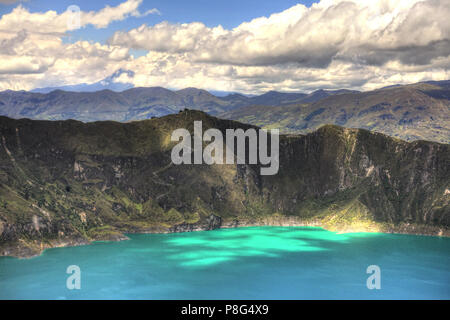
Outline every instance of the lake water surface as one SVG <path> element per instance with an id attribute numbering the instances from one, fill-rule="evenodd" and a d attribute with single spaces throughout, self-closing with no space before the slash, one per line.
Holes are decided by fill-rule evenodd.
<path id="1" fill-rule="evenodd" d="M 372 233 L 338 234 L 314 227 L 248 227 L 242 228 L 174 234 L 149 234 L 129 235 L 130 240 L 118 242 L 99 242 L 86 246 L 48 249 L 40 256 L 29 259 L 0 258 L 0 299 L 450 299 L 450 238 Z M 69 290 L 66 286 L 67 275 L 66 270 L 69 265 L 78 265 L 81 270 L 81 290 Z M 365 272 L 369 265 L 378 265 L 381 271 L 381 290 L 369 290 L 365 284 L 369 275 Z"/>

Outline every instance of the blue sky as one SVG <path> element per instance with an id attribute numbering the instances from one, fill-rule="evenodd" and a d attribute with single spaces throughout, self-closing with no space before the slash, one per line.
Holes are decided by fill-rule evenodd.
<path id="1" fill-rule="evenodd" d="M 306 1 L 280 0 L 116 0 L 112 1 L 36 0 L 19 1 L 0 0 L 0 90 L 29 90 L 35 88 L 98 82 L 115 74 L 114 81 L 139 86 L 160 86 L 177 89 L 196 87 L 209 90 L 232 91 L 255 94 L 271 90 L 294 92 L 308 92 L 318 89 L 343 89 L 370 90 L 389 85 L 412 83 L 429 80 L 450 79 L 450 30 L 448 26 L 450 4 L 449 0 L 390 0 L 376 1 L 354 0 L 328 0 Z M 67 9 L 71 4 L 80 7 L 80 28 L 74 30 L 68 23 L 71 17 Z"/>

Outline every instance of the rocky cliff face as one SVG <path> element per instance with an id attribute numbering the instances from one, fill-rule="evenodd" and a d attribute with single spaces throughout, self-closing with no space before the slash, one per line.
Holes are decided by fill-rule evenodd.
<path id="1" fill-rule="evenodd" d="M 286 135 L 280 137 L 280 168 L 277 175 L 261 177 L 259 165 L 172 165 L 170 154 L 173 144 L 169 136 L 175 128 L 186 128 L 192 131 L 194 120 L 202 120 L 204 129 L 250 128 L 240 123 L 211 117 L 201 112 L 188 110 L 178 114 L 156 119 L 127 123 L 106 122 L 86 123 L 75 121 L 48 121 L 14 120 L 0 116 L 0 254 L 25 256 L 38 253 L 46 247 L 84 243 L 94 240 L 123 239 L 126 232 L 172 232 L 211 229 L 223 226 L 269 224 L 304 225 L 321 225 L 332 230 L 355 231 L 393 231 L 448 235 L 450 220 L 450 145 L 421 141 L 409 143 L 365 130 L 347 129 L 336 126 L 325 126 L 308 135 Z"/>

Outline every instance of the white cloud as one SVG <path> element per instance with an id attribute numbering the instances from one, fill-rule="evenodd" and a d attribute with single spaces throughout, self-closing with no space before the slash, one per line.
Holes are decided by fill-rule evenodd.
<path id="1" fill-rule="evenodd" d="M 9 13 L 0 17 L 0 89 L 30 89 L 40 86 L 97 81 L 109 75 L 129 59 L 129 49 L 111 45 L 103 45 L 94 42 L 80 41 L 73 43 L 63 43 L 62 38 L 68 35 L 70 27 L 67 22 L 72 12 L 68 10 L 60 14 L 54 11 L 31 13 L 20 4 Z M 143 0 L 129 0 L 114 7 L 106 7 L 96 12 L 86 12 L 80 11 L 80 27 L 91 25 L 97 28 L 104 28 L 113 21 L 122 20 L 130 16 L 140 17 L 150 14 L 159 14 L 156 9 L 149 10 L 142 14 L 137 10 Z"/>
<path id="2" fill-rule="evenodd" d="M 132 30 L 116 32 L 106 45 L 85 41 L 68 44 L 61 39 L 68 34 L 67 12 L 59 14 L 53 11 L 32 14 L 20 6 L 0 18 L 0 89 L 29 89 L 38 87 L 99 81 L 120 68 L 134 72 L 134 77 L 120 76 L 117 81 L 133 82 L 137 86 L 163 86 L 173 88 L 193 87 L 254 93 L 268 90 L 303 91 L 324 88 L 372 89 L 387 85 L 433 79 L 434 80 L 449 79 L 450 53 L 450 2 L 443 0 L 427 0 L 339 1 L 323 0 L 309 8 L 299 4 L 279 13 L 245 22 L 233 29 L 225 29 L 221 25 L 211 28 L 200 22 L 182 24 L 160 23 L 153 26 L 143 25 Z M 129 0 L 115 7 L 107 7 L 96 12 L 81 12 L 81 26 L 92 25 L 97 28 L 105 28 L 113 21 L 159 13 L 155 8 L 141 14 L 138 10 L 142 0 Z M 130 48 L 148 50 L 146 55 L 135 58 L 128 53 Z"/>
<path id="3" fill-rule="evenodd" d="M 31 56 L 19 56 L 15 57 L 0 55 L 0 60 L 6 59 L 9 63 L 1 64 L 0 67 L 0 74 L 11 74 L 9 73 L 19 74 L 42 73 L 48 70 L 49 66 L 50 66 L 54 63 L 54 59 L 50 58 L 39 58 Z"/>
<path id="4" fill-rule="evenodd" d="M 156 8 L 146 11 L 143 15 L 138 11 L 138 7 L 139 7 L 143 0 L 128 0 L 115 7 L 110 7 L 108 6 L 98 12 L 83 12 L 81 15 L 81 23 L 84 25 L 91 24 L 98 28 L 104 28 L 108 26 L 112 21 L 118 21 L 123 20 L 129 16 L 140 17 L 145 16 L 151 14 L 156 14 L 160 15 L 161 14 Z"/>
<path id="5" fill-rule="evenodd" d="M 444 57 L 450 55 L 450 4 L 447 0 L 413 1 L 392 0 L 388 1 L 323 1 L 308 8 L 300 4 L 280 13 L 246 22 L 231 30 L 226 30 L 221 27 L 209 28 L 202 23 L 172 24 L 165 22 L 152 26 L 143 25 L 127 32 L 115 32 L 109 43 L 139 49 L 164 52 L 191 52 L 193 61 L 239 65 L 270 65 L 288 63 L 296 63 L 302 66 L 325 68 L 335 59 L 344 60 L 373 65 L 381 65 L 393 59 L 400 59 L 406 64 L 426 64 L 435 58 Z"/>
<path id="6" fill-rule="evenodd" d="M 18 32 L 24 30 L 34 33 L 45 34 L 61 35 L 70 30 L 70 26 L 67 22 L 72 18 L 74 13 L 69 9 L 59 15 L 56 11 L 51 10 L 44 12 L 30 12 L 20 4 L 9 13 L 2 16 L 0 20 L 0 32 L 5 33 L 9 33 Z M 93 11 L 88 12 L 80 11 L 80 27 L 91 25 L 97 28 L 106 28 L 111 22 L 123 20 L 130 16 L 141 17 L 150 14 L 161 14 L 157 9 L 152 9 L 147 11 L 142 15 L 138 9 L 143 0 L 128 0 L 115 7 L 107 6 L 97 12 Z"/>

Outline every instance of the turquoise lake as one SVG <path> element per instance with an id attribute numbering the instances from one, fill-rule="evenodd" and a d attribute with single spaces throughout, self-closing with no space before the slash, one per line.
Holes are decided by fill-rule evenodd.
<path id="1" fill-rule="evenodd" d="M 243 228 L 172 234 L 147 234 L 129 235 L 130 240 L 118 242 L 99 242 L 86 246 L 48 249 L 40 256 L 29 259 L 0 258 L 0 299 L 450 299 L 450 238 L 374 233 L 339 234 L 313 227 L 249 227 Z M 81 268 L 81 290 L 66 289 L 67 268 L 72 264 Z M 378 265 L 381 271 L 381 289 L 368 290 L 366 283 L 369 276 L 366 272 L 368 265 Z"/>

